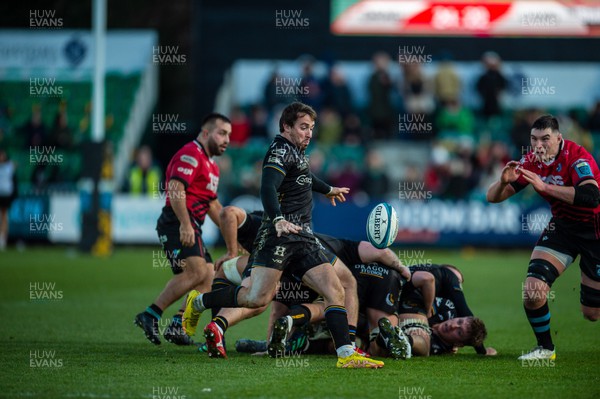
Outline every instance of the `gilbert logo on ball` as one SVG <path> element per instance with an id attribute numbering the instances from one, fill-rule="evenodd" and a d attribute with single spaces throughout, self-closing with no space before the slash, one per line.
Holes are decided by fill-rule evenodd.
<path id="1" fill-rule="evenodd" d="M 371 211 L 368 218 L 366 227 L 367 237 L 370 243 L 377 248 L 381 249 L 386 248 L 393 244 L 396 238 L 398 231 L 398 221 L 396 212 L 390 204 L 384 202 L 377 205 Z"/>

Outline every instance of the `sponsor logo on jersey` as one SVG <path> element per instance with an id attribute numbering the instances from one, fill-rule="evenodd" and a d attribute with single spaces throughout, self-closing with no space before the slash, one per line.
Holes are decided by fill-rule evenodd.
<path id="1" fill-rule="evenodd" d="M 282 166 L 283 166 L 283 162 L 277 157 L 273 156 L 270 156 L 267 161 L 267 164 L 272 163 Z"/>
<path id="2" fill-rule="evenodd" d="M 546 183 L 556 185 L 563 186 L 564 184 L 562 176 L 556 175 L 549 175 L 547 176 L 540 176 L 541 180 Z"/>
<path id="3" fill-rule="evenodd" d="M 593 177 L 593 173 L 592 173 L 590 165 L 587 160 L 580 159 L 582 160 L 578 160 L 574 163 L 575 165 L 575 170 L 579 178 L 589 177 Z"/>
<path id="4" fill-rule="evenodd" d="M 195 168 L 199 165 L 198 164 L 197 160 L 193 157 L 189 155 L 182 155 L 180 158 L 181 162 L 185 162 L 191 165 Z"/>
<path id="5" fill-rule="evenodd" d="M 303 186 L 306 184 L 312 184 L 312 177 L 307 175 L 301 175 L 296 179 L 296 183 L 302 186 Z"/>
<path id="6" fill-rule="evenodd" d="M 375 277 L 382 278 L 389 275 L 389 269 L 380 265 L 376 263 L 372 263 L 370 264 L 359 264 L 355 265 L 355 269 L 358 270 L 361 275 L 367 275 Z"/>
<path id="7" fill-rule="evenodd" d="M 191 175 L 193 172 L 193 170 L 189 168 L 179 167 L 178 166 L 177 171 L 180 172 L 185 175 Z"/>
<path id="8" fill-rule="evenodd" d="M 276 147 L 271 149 L 270 153 L 278 157 L 284 157 L 287 152 L 287 149 L 285 148 L 280 148 Z"/>

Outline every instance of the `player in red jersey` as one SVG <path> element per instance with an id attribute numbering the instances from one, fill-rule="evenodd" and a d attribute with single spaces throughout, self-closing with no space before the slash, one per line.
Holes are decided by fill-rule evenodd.
<path id="1" fill-rule="evenodd" d="M 192 289 L 202 292 L 210 291 L 210 287 L 214 273 L 211 258 L 202 241 L 201 228 L 207 214 L 219 226 L 219 213 L 222 207 L 217 197 L 217 190 L 219 179 L 219 167 L 211 157 L 222 155 L 229 143 L 232 128 L 230 120 L 224 115 L 212 113 L 204 118 L 201 131 L 197 138 L 184 146 L 173 156 L 166 169 L 166 186 L 168 191 L 165 205 L 157 223 L 157 232 L 164 252 L 169 260 L 174 275 L 153 303 L 143 312 L 137 315 L 134 322 L 144 330 L 146 338 L 156 345 L 160 344 L 158 323 L 165 309 Z M 164 334 L 168 341 L 181 345 L 188 345 L 192 343 L 181 327 L 182 309 L 174 318 Z"/>
<path id="2" fill-rule="evenodd" d="M 518 162 L 510 161 L 503 169 L 499 180 L 491 185 L 487 193 L 487 201 L 494 203 L 502 202 L 530 184 L 551 206 L 552 217 L 533 249 L 523 290 L 524 306 L 527 317 L 537 339 L 538 346 L 528 353 L 522 355 L 519 360 L 555 359 L 556 355 L 550 332 L 550 313 L 547 301 L 547 295 L 555 279 L 563 273 L 579 254 L 580 258 L 581 280 L 580 300 L 583 317 L 594 322 L 600 318 L 600 190 L 600 172 L 594 158 L 581 146 L 563 138 L 556 118 L 550 115 L 540 116 L 533 124 L 530 135 L 532 150 Z"/>

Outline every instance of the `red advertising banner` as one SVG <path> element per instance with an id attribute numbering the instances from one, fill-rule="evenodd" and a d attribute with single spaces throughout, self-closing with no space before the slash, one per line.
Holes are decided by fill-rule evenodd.
<path id="1" fill-rule="evenodd" d="M 479 1 L 463 0 L 332 0 L 332 14 L 331 29 L 334 34 L 345 35 L 379 35 L 400 36 L 404 35 L 435 36 L 509 37 L 514 36 L 562 37 L 600 37 L 600 1 L 518 0 Z"/>

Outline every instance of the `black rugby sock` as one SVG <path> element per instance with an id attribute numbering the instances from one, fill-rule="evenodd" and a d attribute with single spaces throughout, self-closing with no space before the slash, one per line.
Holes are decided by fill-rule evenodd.
<path id="1" fill-rule="evenodd" d="M 332 305 L 325 308 L 325 316 L 328 328 L 332 336 L 336 349 L 346 345 L 353 346 L 350 340 L 346 308 L 342 307 L 344 306 Z"/>
<path id="2" fill-rule="evenodd" d="M 356 339 L 356 326 L 350 325 L 349 326 L 349 337 L 351 342 L 354 343 L 355 343 Z"/>
<path id="3" fill-rule="evenodd" d="M 552 341 L 550 327 L 550 322 L 551 316 L 547 301 L 546 301 L 543 306 L 537 309 L 533 310 L 525 308 L 525 312 L 536 337 L 538 345 L 539 345 L 546 349 L 554 350 L 554 345 Z"/>
<path id="4" fill-rule="evenodd" d="M 162 316 L 163 312 L 163 310 L 159 308 L 156 304 L 153 303 L 144 311 L 149 314 L 154 318 L 157 320 L 160 320 Z"/>
<path id="5" fill-rule="evenodd" d="M 229 308 L 240 307 L 237 302 L 237 294 L 241 286 L 230 286 L 225 288 L 214 291 L 209 292 L 202 295 L 202 303 L 205 308 L 221 307 Z"/>
<path id="6" fill-rule="evenodd" d="M 306 306 L 302 305 L 295 305 L 291 307 L 289 315 L 293 321 L 293 326 L 302 326 L 310 322 L 311 316 L 311 312 Z"/>
<path id="7" fill-rule="evenodd" d="M 236 286 L 228 280 L 226 279 L 219 278 L 215 278 L 211 286 L 211 291 L 215 291 L 229 287 L 234 286 Z M 217 316 L 221 308 L 222 307 L 213 307 L 215 308 L 211 308 L 211 315 L 213 318 Z"/>
<path id="8" fill-rule="evenodd" d="M 224 334 L 228 327 L 228 320 L 221 316 L 216 316 L 211 320 L 221 328 L 223 334 Z"/>

